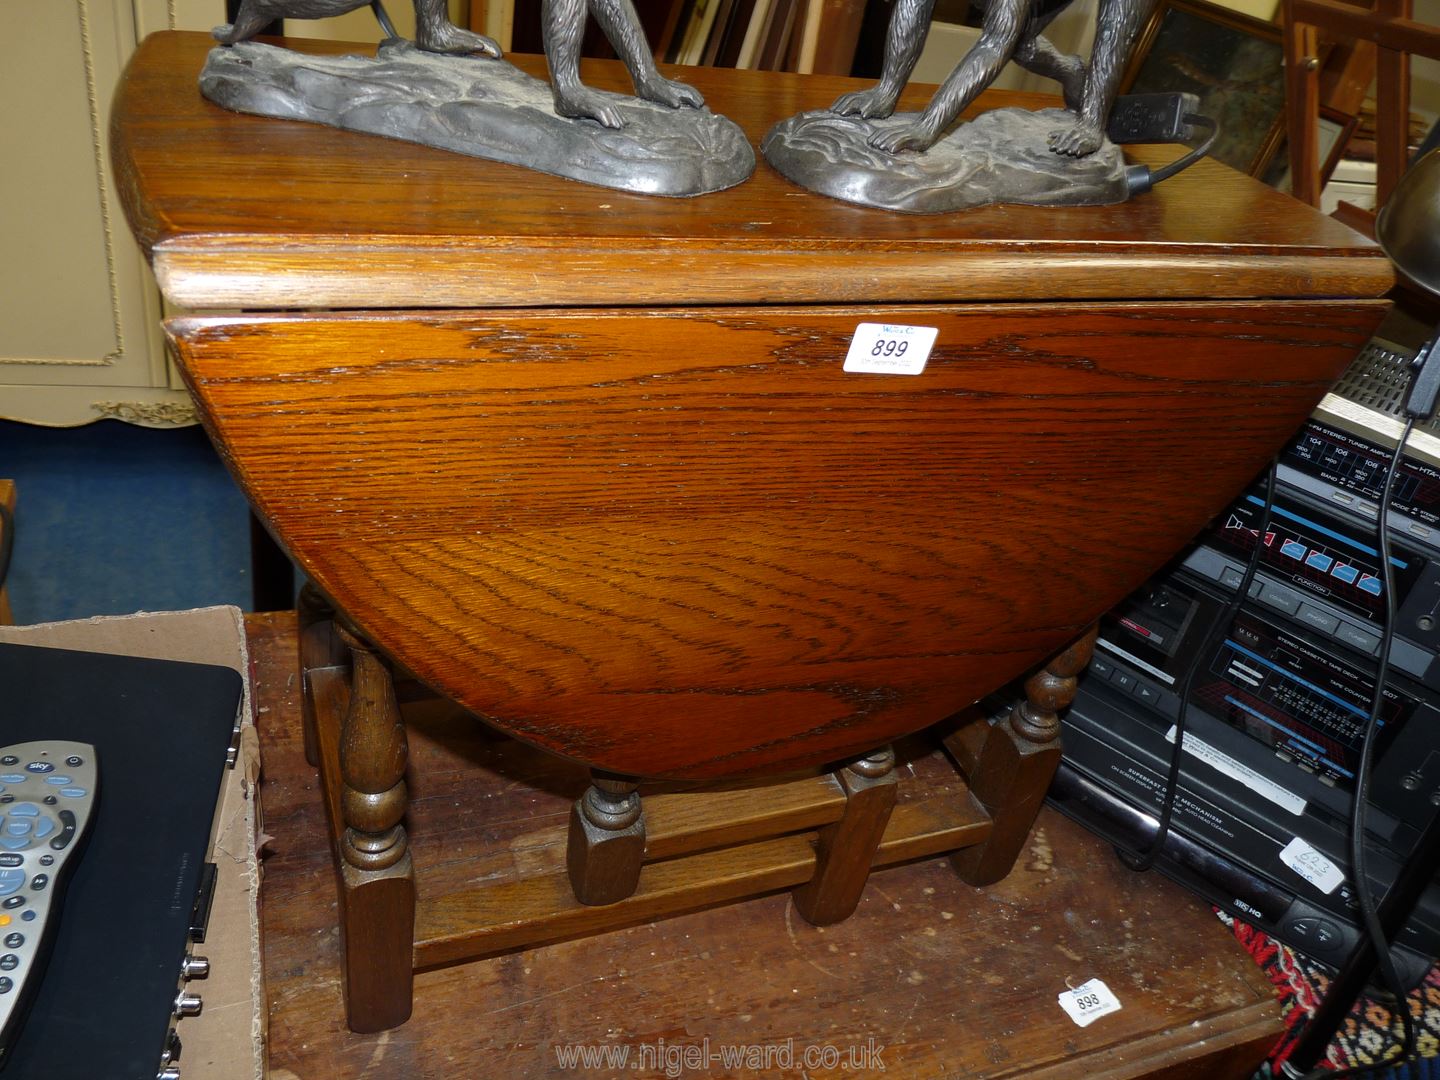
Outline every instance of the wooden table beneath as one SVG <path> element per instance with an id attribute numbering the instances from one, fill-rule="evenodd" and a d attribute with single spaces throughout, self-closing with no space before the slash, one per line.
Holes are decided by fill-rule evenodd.
<path id="1" fill-rule="evenodd" d="M 416 975 L 414 1018 L 399 1028 L 370 1036 L 344 1028 L 335 881 L 319 784 L 302 751 L 294 615 L 273 613 L 247 617 L 264 771 L 261 795 L 269 844 L 260 899 L 272 1076 L 276 1080 L 378 1076 L 519 1078 L 582 1075 L 665 1076 L 665 1056 L 654 1069 L 563 1067 L 557 1052 L 570 1047 L 667 1048 L 707 1045 L 711 1052 L 794 1043 L 795 1069 L 731 1070 L 730 1075 L 797 1076 L 805 1048 L 880 1049 L 886 1074 L 914 1080 L 931 1077 L 1223 1078 L 1248 1076 L 1280 1033 L 1280 1011 L 1266 979 L 1204 904 L 1157 875 L 1128 872 L 1102 843 L 1047 809 L 1011 877 L 985 890 L 965 886 L 942 859 L 876 873 L 852 919 L 822 930 L 795 917 L 786 893 L 601 935 Z M 539 790 L 518 795 L 510 781 L 483 773 L 469 759 L 492 735 L 481 724 L 417 723 L 411 730 L 413 848 L 422 889 L 430 873 L 461 872 L 502 834 L 517 859 L 543 834 L 564 834 L 569 802 Z M 1058 1008 L 1057 994 L 1092 978 L 1102 978 L 1123 1004 L 1121 1010 L 1080 1029 Z M 724 1075 L 718 1063 L 679 1075 Z M 842 1075 L 841 1069 L 816 1068 L 808 1076 Z"/>

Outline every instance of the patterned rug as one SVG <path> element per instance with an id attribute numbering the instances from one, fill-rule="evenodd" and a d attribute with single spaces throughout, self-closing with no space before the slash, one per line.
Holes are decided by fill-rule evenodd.
<path id="1" fill-rule="evenodd" d="M 1269 1057 L 1273 1071 L 1288 1057 L 1298 1036 L 1328 988 L 1329 976 L 1323 969 L 1258 930 L 1223 913 L 1217 912 L 1244 948 L 1263 969 L 1274 986 L 1284 1013 L 1285 1031 Z M 1404 1035 L 1398 1013 L 1389 1005 L 1366 997 L 1357 1002 L 1327 1052 L 1326 1061 L 1333 1068 L 1375 1064 L 1394 1052 Z M 1410 993 L 1408 1002 L 1415 1021 L 1419 1060 L 1408 1067 L 1378 1069 L 1370 1075 L 1387 1080 L 1440 1080 L 1440 969 L 1432 968 L 1422 984 Z"/>

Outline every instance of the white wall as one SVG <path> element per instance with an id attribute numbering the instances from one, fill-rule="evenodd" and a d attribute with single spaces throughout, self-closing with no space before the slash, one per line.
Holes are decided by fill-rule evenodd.
<path id="1" fill-rule="evenodd" d="M 285 23 L 287 35 L 295 37 L 321 38 L 341 41 L 378 42 L 383 35 L 368 4 L 348 14 L 323 20 L 309 20 L 287 19 Z M 386 0 L 385 7 L 399 34 L 413 39 L 415 31 L 414 5 L 408 0 Z M 468 17 L 468 0 L 448 0 L 452 21 L 464 26 Z"/>
<path id="2" fill-rule="evenodd" d="M 979 29 L 948 23 L 937 22 L 932 24 L 924 49 L 911 78 L 914 83 L 941 83 L 978 37 Z M 1045 36 L 1062 52 L 1088 56 L 1093 39 L 1097 0 L 1076 0 L 1071 6 L 1058 15 L 1045 32 Z M 1059 94 L 1058 84 L 1051 80 L 1030 74 L 1012 63 L 1007 65 L 993 85 L 1002 89 L 1026 90 Z"/>

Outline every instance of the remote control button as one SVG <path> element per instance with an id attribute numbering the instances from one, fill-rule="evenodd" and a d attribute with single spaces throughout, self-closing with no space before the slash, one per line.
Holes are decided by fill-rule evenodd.
<path id="1" fill-rule="evenodd" d="M 18 764 L 19 758 L 11 753 L 0 757 L 0 765 L 11 766 Z"/>
<path id="2" fill-rule="evenodd" d="M 87 789 L 76 787 L 69 787 L 61 789 L 60 795 L 67 798 L 84 798 L 88 793 Z"/>
<path id="3" fill-rule="evenodd" d="M 44 839 L 52 833 L 57 827 L 53 819 L 48 817 L 40 818 L 36 825 L 34 835 L 37 840 Z"/>
<path id="4" fill-rule="evenodd" d="M 32 891 L 41 891 L 47 887 L 49 882 L 49 876 L 46 874 L 38 874 L 33 877 L 31 885 Z"/>
<path id="5" fill-rule="evenodd" d="M 4 937 L 3 944 L 8 948 L 18 948 L 24 945 L 25 939 L 23 934 L 16 932 L 12 932 Z"/>
<path id="6" fill-rule="evenodd" d="M 39 775 L 53 772 L 55 767 L 53 763 L 37 760 L 26 764 L 25 769 L 27 773 Z"/>
<path id="7" fill-rule="evenodd" d="M 13 806 L 8 812 L 13 817 L 39 817 L 41 812 L 38 805 L 33 803 L 23 802 Z"/>
<path id="8" fill-rule="evenodd" d="M 55 805 L 59 802 L 55 795 L 47 794 L 42 801 L 47 805 Z"/>
<path id="9" fill-rule="evenodd" d="M 53 786 L 64 786 L 69 785 L 73 782 L 71 777 L 59 774 L 44 777 L 45 784 Z"/>
<path id="10" fill-rule="evenodd" d="M 19 957 L 13 953 L 8 953 L 0 956 L 0 971 L 14 971 L 19 965 Z"/>
<path id="11" fill-rule="evenodd" d="M 23 865 L 24 857 L 17 854 L 6 854 L 0 854 L 0 867 L 17 867 Z"/>
<path id="12" fill-rule="evenodd" d="M 58 811 L 62 827 L 61 833 L 50 841 L 49 845 L 52 850 L 59 851 L 67 847 L 76 834 L 76 819 L 74 813 L 67 809 Z M 0 845 L 4 844 L 5 838 L 0 836 Z"/>
<path id="13" fill-rule="evenodd" d="M 37 916 L 36 911 L 27 909 L 21 913 L 21 917 L 22 921 L 30 922 L 35 920 Z"/>
<path id="14" fill-rule="evenodd" d="M 25 782 L 27 778 L 24 774 L 14 773 L 7 773 L 5 774 L 0 774 L 0 782 L 7 784 L 20 784 Z"/>
<path id="15" fill-rule="evenodd" d="M 54 864 L 54 856 L 45 853 L 44 855 L 40 856 L 39 861 L 40 865 L 48 867 Z M 1 855 L 0 858 L 4 858 Z"/>
<path id="16" fill-rule="evenodd" d="M 29 837 L 33 831 L 35 823 L 27 818 L 18 820 L 6 820 L 4 824 L 5 835 L 11 837 Z"/>
<path id="17" fill-rule="evenodd" d="M 19 869 L 0 869 L 0 896 L 6 896 L 18 892 L 26 880 L 26 875 L 24 871 Z"/>
<path id="18" fill-rule="evenodd" d="M 14 985 L 12 980 L 7 977 L 0 976 L 0 994 L 4 994 L 10 992 L 13 988 Z"/>
<path id="19" fill-rule="evenodd" d="M 7 897 L 0 906 L 6 909 L 12 909 L 24 906 L 26 902 L 26 897 L 19 895 Z"/>
<path id="20" fill-rule="evenodd" d="M 0 795 L 0 804 L 8 804 L 13 803 L 15 799 L 13 794 L 5 793 L 7 794 Z"/>
<path id="21" fill-rule="evenodd" d="M 20 837 L 5 835 L 0 837 L 0 847 L 13 851 L 23 850 L 29 847 L 31 843 L 30 836 Z"/>
<path id="22" fill-rule="evenodd" d="M 69 767 L 73 768 L 78 767 L 85 763 L 81 757 L 72 755 L 66 758 L 65 764 Z"/>

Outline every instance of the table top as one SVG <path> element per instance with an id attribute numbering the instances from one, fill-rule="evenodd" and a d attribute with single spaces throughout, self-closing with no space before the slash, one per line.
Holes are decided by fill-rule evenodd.
<path id="1" fill-rule="evenodd" d="M 1392 284 L 1390 265 L 1375 245 L 1332 219 L 1232 170 L 1207 160 L 1120 206 L 1040 209 L 1002 206 L 944 215 L 908 215 L 849 205 L 798 189 L 761 161 L 753 178 L 731 190 L 684 200 L 612 191 L 440 150 L 307 124 L 231 113 L 201 98 L 196 80 L 212 41 L 207 35 L 167 32 L 147 38 L 130 63 L 112 114 L 112 154 L 122 202 L 169 301 L 186 308 L 441 307 L 537 305 L 931 301 L 1168 297 L 1379 296 Z M 712 108 L 736 121 L 756 145 L 773 123 L 801 111 L 825 107 L 859 79 L 688 67 L 676 73 L 701 90 Z M 587 62 L 583 74 L 595 86 L 624 92 L 629 84 L 618 62 Z M 997 93 L 984 97 L 981 106 L 1051 104 L 1051 98 Z M 1153 164 L 1179 156 L 1175 147 L 1131 147 L 1131 158 Z M 303 51 L 353 51 L 363 47 L 290 41 Z M 543 57 L 511 57 L 522 70 L 544 77 Z M 901 110 L 923 105 L 929 88 L 910 89 Z"/>
<path id="2" fill-rule="evenodd" d="M 1064 210 L 1006 207 L 924 219 L 859 208 L 800 191 L 766 168 L 730 192 L 684 200 L 624 195 L 440 151 L 311 125 L 231 114 L 201 99 L 193 82 L 210 43 L 201 35 L 161 34 L 147 40 L 129 67 L 114 115 L 116 172 L 133 220 L 172 302 L 286 309 L 323 305 L 363 310 L 211 312 L 167 323 L 204 420 L 253 505 L 307 574 L 381 649 L 428 684 L 511 733 L 596 767 L 654 777 L 703 778 L 805 768 L 851 756 L 939 721 L 1059 651 L 1191 539 L 1297 427 L 1379 321 L 1392 272 L 1377 247 L 1327 218 L 1223 166 L 1205 165 L 1124 206 Z M 684 73 L 755 139 L 775 120 L 829 100 L 855 81 L 698 69 Z M 843 360 L 865 322 L 934 329 L 935 348 L 918 374 L 847 372 Z M 619 69 L 596 65 L 591 80 L 614 83 Z"/>
<path id="3" fill-rule="evenodd" d="M 697 778 L 802 768 L 844 759 L 941 720 L 1059 651 L 1192 539 L 1297 428 L 1379 321 L 1378 302 L 1249 302 L 1221 304 L 1011 305 L 533 311 L 205 317 L 172 321 L 182 365 L 207 423 L 254 506 L 314 582 L 383 650 L 425 682 L 511 733 L 599 768 L 645 776 Z M 933 327 L 937 344 L 919 375 L 847 373 L 841 364 L 858 323 Z"/>
<path id="4" fill-rule="evenodd" d="M 963 885 L 943 858 L 881 872 L 871 878 L 858 912 L 844 923 L 819 930 L 795 916 L 783 893 L 610 934 L 417 974 L 413 1019 L 377 1036 L 345 1031 L 328 834 L 321 797 L 301 747 L 294 615 L 247 616 L 265 771 L 260 797 L 271 847 L 260 894 L 271 1075 L 336 1080 L 362 1075 L 568 1077 L 555 1052 L 571 1045 L 653 1046 L 775 1044 L 840 1048 L 882 1045 L 886 1075 L 917 1079 L 1086 1077 L 1218 1080 L 1247 1077 L 1280 1033 L 1280 1013 L 1268 981 L 1205 905 L 1158 875 L 1128 872 L 1100 841 L 1046 810 L 1012 876 L 985 890 Z M 582 771 L 537 754 L 538 790 L 484 770 L 483 728 L 431 715 L 411 725 L 411 848 L 422 889 L 472 877 L 476 859 L 530 861 L 547 835 L 563 846 L 570 784 L 586 782 Z M 1057 994 L 1092 977 L 1102 978 L 1121 1001 L 1121 1010 L 1080 1029 L 1058 1008 Z M 663 1067 L 618 1072 L 644 1078 L 664 1076 Z M 800 1075 L 743 1069 L 730 1075 Z"/>

